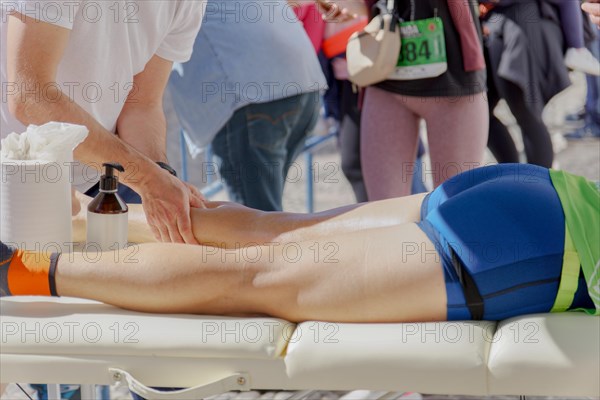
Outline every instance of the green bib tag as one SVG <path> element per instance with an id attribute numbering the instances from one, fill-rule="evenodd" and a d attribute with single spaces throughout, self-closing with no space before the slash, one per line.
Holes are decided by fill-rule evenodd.
<path id="1" fill-rule="evenodd" d="M 394 73 L 388 78 L 394 80 L 411 80 L 437 77 L 448 70 L 443 21 L 438 17 L 434 18 L 400 23 L 402 45 L 397 66 Z"/>

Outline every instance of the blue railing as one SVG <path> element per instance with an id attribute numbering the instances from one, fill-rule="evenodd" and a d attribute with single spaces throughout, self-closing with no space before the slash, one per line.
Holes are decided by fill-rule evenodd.
<path id="1" fill-rule="evenodd" d="M 314 213 L 314 181 L 313 176 L 314 172 L 313 157 L 313 149 L 333 138 L 337 137 L 337 132 L 332 132 L 321 136 L 313 136 L 306 139 L 303 151 L 307 170 L 306 181 L 306 208 L 308 213 Z"/>

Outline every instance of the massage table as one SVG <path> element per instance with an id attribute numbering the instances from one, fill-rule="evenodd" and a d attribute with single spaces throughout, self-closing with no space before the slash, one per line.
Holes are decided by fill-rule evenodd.
<path id="1" fill-rule="evenodd" d="M 358 390 L 412 391 L 430 394 L 552 396 L 600 396 L 600 318 L 577 313 L 531 315 L 498 322 L 477 321 L 461 322 L 382 324 L 344 324 L 320 322 L 290 323 L 281 319 L 149 314 L 127 311 L 97 302 L 70 298 L 15 297 L 0 299 L 0 382 L 20 382 L 84 384 L 121 384 L 150 399 L 198 399 L 232 390 Z M 173 393 L 162 393 L 150 387 L 181 387 L 190 389 Z"/>

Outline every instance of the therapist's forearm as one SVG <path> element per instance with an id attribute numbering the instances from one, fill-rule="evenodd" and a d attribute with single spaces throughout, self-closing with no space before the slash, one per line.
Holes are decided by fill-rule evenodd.
<path id="1" fill-rule="evenodd" d="M 111 132 L 107 130 L 87 112 L 64 93 L 54 86 L 40 84 L 39 87 L 45 87 L 45 91 L 38 96 L 24 97 L 23 101 L 13 103 L 13 112 L 16 118 L 25 125 L 34 124 L 39 125 L 52 121 L 72 123 L 87 126 L 89 134 L 85 141 L 76 148 L 73 156 L 79 161 L 100 168 L 102 163 L 108 161 L 115 161 L 124 165 L 135 163 L 138 171 L 152 170 L 155 166 L 153 161 L 132 147 L 121 140 Z M 121 180 L 136 189 L 141 188 L 146 181 L 142 173 L 132 174 L 122 174 Z M 59 99 L 50 101 L 47 99 Z"/>
<path id="2" fill-rule="evenodd" d="M 117 131 L 120 138 L 125 142 L 152 160 L 155 161 L 167 162 L 166 149 L 166 122 L 164 112 L 160 103 L 151 104 L 139 103 L 132 105 L 126 103 L 117 123 Z"/>

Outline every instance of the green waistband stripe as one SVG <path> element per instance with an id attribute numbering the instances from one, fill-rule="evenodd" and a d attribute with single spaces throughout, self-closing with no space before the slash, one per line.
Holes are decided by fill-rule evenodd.
<path id="1" fill-rule="evenodd" d="M 555 303 L 551 311 L 552 312 L 564 312 L 571 308 L 578 285 L 581 263 L 568 228 L 565 221 L 565 246 L 563 260 L 563 265 L 559 287 Z"/>
<path id="2" fill-rule="evenodd" d="M 600 192 L 594 183 L 582 177 L 576 176 L 563 171 L 548 170 L 554 187 L 560 199 L 564 213 L 570 244 L 566 240 L 565 245 L 575 249 L 579 261 L 575 261 L 565 246 L 563 271 L 555 306 L 555 310 L 562 310 L 569 301 L 570 296 L 566 293 L 577 289 L 579 269 L 576 274 L 576 264 L 580 266 L 586 281 L 589 296 L 594 304 L 594 308 L 582 310 L 591 315 L 600 315 L 600 273 L 599 269 L 600 261 Z"/>

